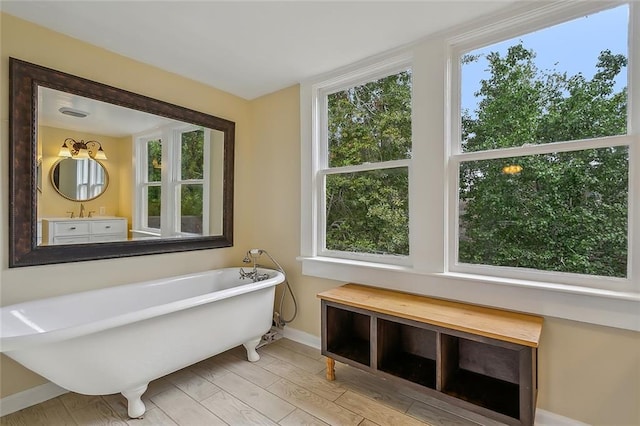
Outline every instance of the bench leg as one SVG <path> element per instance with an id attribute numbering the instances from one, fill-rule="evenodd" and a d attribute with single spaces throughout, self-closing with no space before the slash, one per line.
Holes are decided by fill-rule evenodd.
<path id="1" fill-rule="evenodd" d="M 335 360 L 331 358 L 327 357 L 326 360 L 326 379 L 329 381 L 334 381 L 335 379 Z"/>

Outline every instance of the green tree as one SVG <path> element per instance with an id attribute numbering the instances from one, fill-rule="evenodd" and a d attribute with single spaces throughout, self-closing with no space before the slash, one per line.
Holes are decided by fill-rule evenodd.
<path id="1" fill-rule="evenodd" d="M 613 147 L 502 159 L 463 162 L 460 169 L 460 190 L 461 210 L 459 256 L 461 262 L 621 277 L 626 276 L 627 242 L 628 147 Z M 476 96 L 481 99 L 474 115 L 464 110 L 462 120 L 463 150 L 467 152 L 615 135 L 626 134 L 626 88 L 615 92 L 615 78 L 627 62 L 625 57 L 606 50 L 599 55 L 596 74 L 590 80 L 579 74 L 571 76 L 554 71 L 541 72 L 534 64 L 535 53 L 519 44 L 509 48 L 505 56 L 493 52 L 487 55 L 490 76 L 483 80 Z M 505 173 L 504 166 L 515 165 L 517 173 Z M 466 57 L 466 61 L 474 61 L 476 57 Z"/>
<path id="2" fill-rule="evenodd" d="M 161 182 L 162 143 L 160 139 L 149 141 L 147 145 L 148 154 L 147 157 L 147 164 L 148 182 Z M 160 227 L 161 205 L 161 190 L 159 186 L 149 186 L 147 196 L 148 209 L 147 213 L 150 221 L 148 225 L 154 227 Z"/>
<path id="3" fill-rule="evenodd" d="M 407 71 L 329 95 L 328 100 L 328 122 L 329 162 L 330 168 L 411 158 L 411 74 Z M 394 254 L 408 254 L 408 174 L 406 168 L 388 169 L 328 175 L 326 179 L 326 215 L 327 219 L 326 248 L 343 251 Z"/>
<path id="4" fill-rule="evenodd" d="M 204 175 L 204 131 L 203 129 L 182 133 L 182 148 L 181 153 L 182 157 L 181 172 L 181 176 L 183 180 L 194 179 L 202 179 Z M 181 204 L 182 216 L 194 216 L 199 218 L 200 226 L 199 233 L 202 229 L 203 195 L 203 188 L 201 184 L 182 185 Z M 186 232 L 195 232 L 197 229 L 191 229 Z"/>

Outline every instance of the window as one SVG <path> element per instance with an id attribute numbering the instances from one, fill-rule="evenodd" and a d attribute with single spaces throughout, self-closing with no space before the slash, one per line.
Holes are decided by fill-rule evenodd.
<path id="1" fill-rule="evenodd" d="M 359 76 L 355 79 L 323 91 L 321 95 L 323 108 L 323 161 L 318 173 L 319 193 L 323 193 L 319 215 L 323 223 L 319 251 L 336 257 L 375 256 L 380 260 L 409 256 L 408 196 L 409 168 L 411 153 L 411 71 L 405 67 L 400 71 L 389 69 L 376 70 L 376 75 Z"/>
<path id="2" fill-rule="evenodd" d="M 192 126 L 168 127 L 152 133 L 141 135 L 136 138 L 137 155 L 136 192 L 136 214 L 134 218 L 134 232 L 138 235 L 172 237 L 183 235 L 208 235 L 209 204 L 208 199 L 209 187 L 208 170 L 210 138 L 209 132 L 201 128 Z"/>
<path id="3" fill-rule="evenodd" d="M 356 282 L 413 293 L 617 327 L 640 330 L 637 318 L 640 298 L 640 115 L 636 110 L 640 104 L 640 42 L 640 8 L 634 3 L 626 5 L 585 2 L 552 2 L 508 10 L 483 22 L 472 23 L 302 83 L 301 88 L 301 261 L 303 274 L 346 282 Z M 406 103 L 391 103 L 398 112 L 386 118 L 410 117 L 410 131 L 398 131 L 393 140 L 401 141 L 390 155 L 379 155 L 382 131 L 367 121 L 357 108 L 361 92 L 378 84 L 398 82 L 406 71 Z M 384 86 L 396 95 L 402 93 L 397 84 Z M 398 120 L 389 129 L 404 129 Z"/>
<path id="4" fill-rule="evenodd" d="M 628 6 L 625 5 L 460 54 L 461 84 L 460 127 L 452 148 L 452 167 L 458 167 L 459 175 L 451 187 L 458 189 L 457 223 L 453 224 L 456 237 L 453 270 L 497 274 L 515 274 L 507 269 L 532 270 L 624 278 L 628 275 L 628 232 L 629 146 L 633 141 L 627 136 L 627 39 Z M 602 28 L 607 28 L 607 37 L 599 36 Z M 489 269 L 474 268 L 475 265 L 498 267 Z"/>
<path id="5" fill-rule="evenodd" d="M 92 199 L 98 196 L 103 192 L 105 184 L 105 175 L 104 170 L 101 165 L 94 160 L 86 159 L 74 159 L 76 168 L 76 180 L 77 184 L 76 191 L 76 199 L 83 200 L 87 200 Z"/>

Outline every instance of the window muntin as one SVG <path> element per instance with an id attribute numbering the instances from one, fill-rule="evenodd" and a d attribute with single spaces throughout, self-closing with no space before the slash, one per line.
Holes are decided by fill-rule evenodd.
<path id="1" fill-rule="evenodd" d="M 341 89 L 328 92 L 324 96 L 325 111 L 323 124 L 325 137 L 325 165 L 318 170 L 319 193 L 324 194 L 319 211 L 323 229 L 318 252 L 331 257 L 349 257 L 353 254 L 396 257 L 409 255 L 408 230 L 408 171 L 411 154 L 411 71 L 405 66 L 400 71 L 390 70 L 382 77 L 374 79 L 363 77 L 354 80 Z"/>
<path id="2" fill-rule="evenodd" d="M 574 54 L 563 61 L 571 66 L 577 61 L 580 72 L 573 75 L 565 71 L 545 70 L 535 62 L 536 52 L 526 47 L 524 40 L 536 38 L 527 36 L 461 54 L 461 80 L 460 137 L 452 148 L 452 166 L 458 168 L 459 176 L 453 187 L 458 188 L 458 218 L 454 225 L 455 251 L 450 269 L 481 273 L 495 273 L 486 266 L 505 266 L 519 269 L 518 276 L 526 269 L 625 278 L 628 272 L 628 231 L 629 149 L 615 136 L 627 134 L 627 111 L 626 68 L 628 54 L 626 32 L 628 5 L 536 32 L 538 36 L 547 31 L 558 40 L 563 40 L 553 32 L 572 30 L 586 22 L 601 24 L 603 16 L 608 23 L 604 29 L 614 26 L 618 36 L 616 53 L 606 48 L 595 58 L 585 58 L 581 46 L 573 46 Z M 470 101 L 465 89 L 472 80 L 465 74 L 467 67 L 483 54 L 487 60 L 486 74 L 477 78 L 476 100 Z M 545 44 L 547 51 L 558 49 L 558 42 Z M 551 144 L 547 148 L 532 150 L 531 145 Z M 587 59 L 591 61 L 592 73 L 585 68 Z M 562 153 L 554 151 L 557 145 L 562 146 Z"/>

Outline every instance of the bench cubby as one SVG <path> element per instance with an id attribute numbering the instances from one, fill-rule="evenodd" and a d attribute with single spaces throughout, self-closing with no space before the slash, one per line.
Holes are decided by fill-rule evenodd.
<path id="1" fill-rule="evenodd" d="M 327 358 L 327 379 L 334 380 L 334 359 L 392 380 L 396 380 L 456 405 L 502 422 L 515 425 L 533 425 L 537 393 L 537 349 L 542 327 L 542 317 L 419 296 L 388 290 L 352 284 L 320 293 L 322 316 L 322 352 Z"/>

